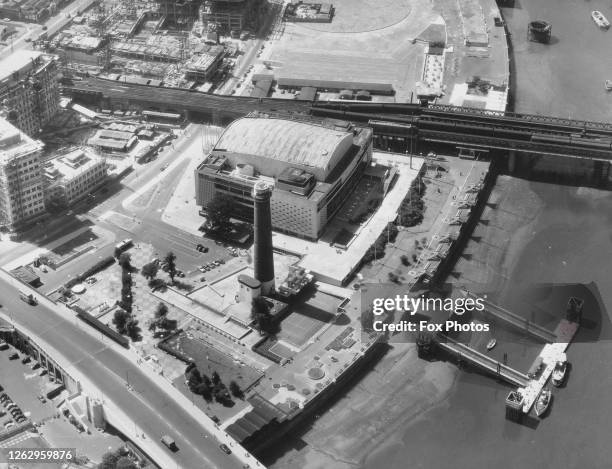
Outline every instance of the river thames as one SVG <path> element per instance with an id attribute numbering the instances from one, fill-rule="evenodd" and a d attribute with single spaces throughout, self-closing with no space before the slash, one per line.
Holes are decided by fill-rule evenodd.
<path id="1" fill-rule="evenodd" d="M 608 340 L 579 341 L 568 348 L 568 358 L 572 366 L 567 386 L 555 391 L 550 414 L 537 425 L 520 425 L 505 420 L 504 401 L 510 387 L 481 374 L 459 371 L 447 397 L 426 411 L 394 428 L 382 443 L 363 460 L 357 461 L 348 454 L 345 460 L 334 458 L 338 467 L 363 467 L 367 469 L 442 468 L 466 469 L 481 468 L 603 469 L 611 467 L 612 406 L 608 403 L 612 382 L 612 342 Z M 499 266 L 490 280 L 505 293 L 504 305 L 512 309 L 512 291 L 520 285 L 543 283 L 589 284 L 599 295 L 604 335 L 610 333 L 610 312 L 612 308 L 612 282 L 610 254 L 612 250 L 612 192 L 550 184 L 501 176 L 494 191 L 502 202 L 490 216 L 489 226 L 497 224 L 505 233 L 502 237 L 484 230 L 477 246 L 473 241 L 466 248 L 474 253 L 472 264 Z M 612 31 L 598 30 L 591 18 L 591 10 L 599 10 L 612 20 L 612 1 L 601 0 L 516 0 L 513 8 L 503 8 L 503 14 L 511 35 L 515 73 L 515 111 L 597 121 L 612 121 L 612 93 L 604 91 L 604 81 L 612 78 L 612 63 L 609 50 L 612 43 Z M 527 23 L 536 19 L 552 23 L 552 42 L 546 45 L 527 41 Z M 541 346 L 526 343 L 500 344 L 496 347 L 508 347 L 511 357 L 536 353 Z M 307 457 L 303 467 L 333 467 L 319 464 Z M 281 458 L 276 468 L 290 467 L 291 458 Z M 338 406 L 351 406 L 355 399 L 348 396 Z M 473 267 L 459 265 L 456 270 L 465 274 Z M 485 245 L 498 247 L 494 251 L 485 249 Z"/>

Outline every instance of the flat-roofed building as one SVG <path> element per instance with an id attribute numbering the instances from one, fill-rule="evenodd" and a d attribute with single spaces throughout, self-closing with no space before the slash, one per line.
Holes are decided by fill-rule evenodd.
<path id="1" fill-rule="evenodd" d="M 185 78 L 189 80 L 195 80 L 200 82 L 210 80 L 212 76 L 217 70 L 222 61 L 224 54 L 224 50 L 223 46 L 213 46 L 208 51 L 192 56 L 185 64 Z"/>
<path id="2" fill-rule="evenodd" d="M 0 61 L 0 105 L 5 118 L 28 135 L 33 136 L 38 135 L 43 127 L 48 124 L 53 117 L 59 110 L 59 86 L 57 78 L 57 67 L 55 59 L 40 52 L 24 50 L 12 54 Z"/>
<path id="3" fill-rule="evenodd" d="M 46 203 L 58 203 L 69 205 L 84 197 L 105 181 L 107 174 L 107 167 L 105 159 L 89 151 L 79 149 L 47 162 L 44 167 L 44 173 L 47 185 L 46 198 Z"/>
<path id="4" fill-rule="evenodd" d="M 14 230 L 43 215 L 45 211 L 43 173 L 40 158 L 43 147 L 41 142 L 33 139 L 4 119 L 0 119 L 0 225 L 10 230 Z"/>
<path id="5" fill-rule="evenodd" d="M 323 232 L 326 225 L 353 190 L 371 160 L 372 146 L 372 133 L 370 129 L 355 127 L 344 121 L 303 121 L 255 116 L 238 119 L 228 126 L 219 139 L 214 148 L 196 170 L 196 202 L 205 208 L 220 193 L 228 194 L 236 201 L 235 217 L 251 221 L 253 213 L 252 187 L 261 179 L 274 186 L 271 200 L 272 224 L 275 230 L 306 239 L 316 240 Z"/>

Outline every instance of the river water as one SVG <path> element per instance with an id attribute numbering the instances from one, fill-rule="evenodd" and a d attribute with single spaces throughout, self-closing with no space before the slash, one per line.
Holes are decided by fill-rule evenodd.
<path id="1" fill-rule="evenodd" d="M 461 373 L 450 398 L 446 404 L 430 411 L 404 429 L 399 443 L 371 456 L 366 463 L 366 468 L 484 468 L 513 469 L 518 467 L 531 468 L 578 468 L 601 469 L 611 467 L 612 455 L 612 407 L 609 403 L 612 375 L 609 371 L 612 360 L 612 342 L 608 340 L 585 341 L 583 336 L 579 336 L 579 341 L 569 346 L 568 355 L 572 368 L 566 387 L 555 390 L 553 404 L 547 417 L 535 425 L 521 425 L 505 420 L 504 400 L 509 388 L 493 379 L 473 373 Z M 592 283 L 592 289 L 601 295 L 603 331 L 599 335 L 609 336 L 612 301 L 610 258 L 612 251 L 612 194 L 602 191 L 523 181 L 513 187 L 537 196 L 539 210 L 517 254 L 513 269 L 503 286 L 507 293 L 504 305 L 512 309 L 511 296 L 515 287 L 540 283 Z M 517 344 L 512 344 L 514 353 L 518 353 Z"/>
<path id="2" fill-rule="evenodd" d="M 401 441 L 370 457 L 364 466 L 368 468 L 508 468 L 602 469 L 612 467 L 612 406 L 609 402 L 612 388 L 612 341 L 603 340 L 574 342 L 567 351 L 572 367 L 567 386 L 556 392 L 550 414 L 537 425 L 519 425 L 505 420 L 503 402 L 509 388 L 491 379 L 471 373 L 461 373 L 447 405 L 432 410 L 402 430 Z M 514 7 L 502 10 L 513 39 L 517 91 L 514 108 L 519 112 L 612 122 L 612 94 L 604 91 L 603 82 L 612 78 L 612 31 L 600 31 L 590 17 L 591 10 L 599 10 L 612 20 L 612 0 L 516 0 Z M 612 309 L 612 192 L 521 181 L 515 189 L 530 193 L 538 202 L 540 209 L 514 251 L 513 267 L 500 287 L 510 293 L 515 286 L 541 282 L 562 283 L 591 283 L 600 296 L 604 336 L 610 332 L 609 320 Z M 552 23 L 553 38 L 549 45 L 527 42 L 527 23 L 535 18 Z"/>
<path id="3" fill-rule="evenodd" d="M 608 0 L 515 0 L 515 7 L 501 10 L 508 25 L 514 49 L 517 91 L 515 103 L 517 111 L 521 112 L 600 121 L 612 121 L 612 93 L 604 90 L 605 79 L 612 79 L 612 57 L 609 52 L 612 41 L 612 29 L 605 31 L 598 29 L 591 18 L 591 10 L 599 10 L 612 22 L 612 2 Z M 552 25 L 552 39 L 550 44 L 541 44 L 527 41 L 527 24 L 536 19 L 547 21 Z"/>

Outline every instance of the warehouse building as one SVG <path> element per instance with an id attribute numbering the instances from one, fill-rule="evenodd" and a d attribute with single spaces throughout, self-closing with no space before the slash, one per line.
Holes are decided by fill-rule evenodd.
<path id="1" fill-rule="evenodd" d="M 252 188 L 257 181 L 263 180 L 274 187 L 271 203 L 273 229 L 308 240 L 316 240 L 321 236 L 327 224 L 350 194 L 371 161 L 372 149 L 372 129 L 355 127 L 351 124 L 341 121 L 304 121 L 255 116 L 238 119 L 228 126 L 211 152 L 196 170 L 196 203 L 204 208 L 220 193 L 229 195 L 236 201 L 234 217 L 251 221 L 253 214 Z"/>

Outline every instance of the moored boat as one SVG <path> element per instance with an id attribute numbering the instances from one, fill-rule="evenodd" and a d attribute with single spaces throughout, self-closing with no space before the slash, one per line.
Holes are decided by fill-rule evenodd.
<path id="1" fill-rule="evenodd" d="M 605 88 L 607 91 L 611 91 L 612 89 L 612 80 L 606 80 L 605 83 Z"/>
<path id="2" fill-rule="evenodd" d="M 552 381 L 553 385 L 557 387 L 561 386 L 565 378 L 567 370 L 567 361 L 557 361 L 552 373 Z"/>
<path id="3" fill-rule="evenodd" d="M 496 340 L 497 339 L 493 338 L 487 343 L 486 349 L 487 347 L 487 350 L 492 350 L 496 345 Z"/>
<path id="4" fill-rule="evenodd" d="M 535 412 L 538 417 L 542 417 L 549 407 L 550 403 L 552 399 L 552 393 L 550 389 L 543 389 L 535 403 Z"/>
<path id="5" fill-rule="evenodd" d="M 592 18 L 596 24 L 596 25 L 602 29 L 607 29 L 610 27 L 610 23 L 607 19 L 600 11 L 594 10 L 591 14 Z"/>

